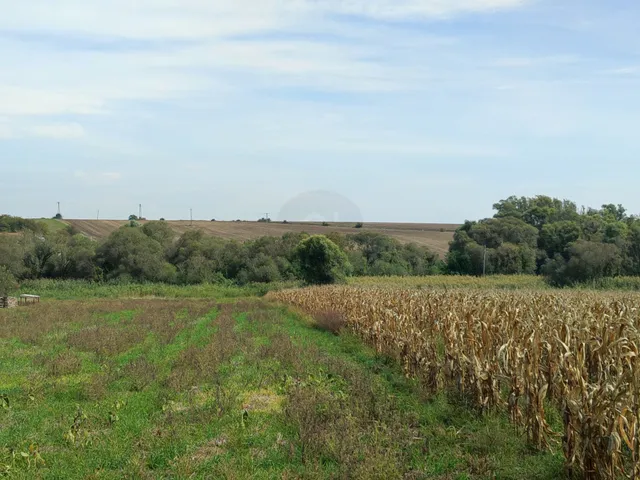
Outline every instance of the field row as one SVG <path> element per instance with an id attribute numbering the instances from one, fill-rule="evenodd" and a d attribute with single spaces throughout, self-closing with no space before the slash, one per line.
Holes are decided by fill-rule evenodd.
<path id="1" fill-rule="evenodd" d="M 350 328 L 379 352 L 399 360 L 408 375 L 419 378 L 422 384 L 432 392 L 453 391 L 469 400 L 482 412 L 499 410 L 507 412 L 515 424 L 523 427 L 531 444 L 539 449 L 562 449 L 567 470 L 591 478 L 637 478 L 640 474 L 640 371 L 638 365 L 640 295 L 585 292 L 508 292 L 463 290 L 433 291 L 410 289 L 351 287 L 323 287 L 272 293 L 268 295 L 317 316 L 342 316 Z"/>
<path id="2" fill-rule="evenodd" d="M 441 479 L 557 479 L 563 465 L 558 456 L 533 454 L 500 416 L 478 418 L 462 405 L 451 403 L 443 396 L 425 403 L 416 382 L 405 378 L 401 369 L 348 335 L 336 336 L 279 307 L 257 300 L 148 299 L 47 300 L 28 308 L 0 311 L 0 476 L 16 479 L 211 479 Z M 156 291 L 109 291 L 100 294 L 152 294 Z M 180 289 L 172 293 L 183 295 L 190 293 Z"/>

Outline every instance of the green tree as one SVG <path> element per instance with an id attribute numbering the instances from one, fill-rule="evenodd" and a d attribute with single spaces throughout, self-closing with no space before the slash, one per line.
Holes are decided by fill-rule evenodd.
<path id="1" fill-rule="evenodd" d="M 171 228 L 167 222 L 163 221 L 151 221 L 144 224 L 142 228 L 143 233 L 151 238 L 159 242 L 166 251 L 172 244 L 176 236 L 175 232 Z"/>
<path id="2" fill-rule="evenodd" d="M 579 223 L 572 221 L 562 221 L 544 225 L 541 230 L 539 241 L 539 247 L 544 250 L 549 258 L 553 258 L 558 254 L 566 257 L 568 252 L 569 245 L 578 240 L 581 236 L 581 229 Z"/>
<path id="3" fill-rule="evenodd" d="M 25 241 L 29 246 L 25 249 L 24 262 L 26 270 L 26 275 L 32 278 L 40 278 L 46 275 L 51 267 L 50 262 L 58 252 L 56 243 L 47 237 L 33 234 L 25 235 Z"/>
<path id="4" fill-rule="evenodd" d="M 621 271 L 623 259 L 621 249 L 614 244 L 604 244 L 597 242 L 591 242 L 583 240 L 579 240 L 569 247 L 569 259 L 567 260 L 558 254 L 553 260 L 549 260 L 542 270 L 550 283 L 558 286 L 573 285 L 619 275 Z"/>
<path id="5" fill-rule="evenodd" d="M 45 269 L 45 276 L 57 278 L 69 278 L 95 280 L 97 275 L 95 258 L 97 243 L 81 234 L 71 235 L 64 231 L 55 236 L 55 254 L 52 256 Z"/>
<path id="6" fill-rule="evenodd" d="M 300 242 L 295 252 L 301 275 L 306 282 L 312 284 L 327 284 L 336 283 L 344 281 L 351 268 L 346 254 L 334 243 L 325 236 L 321 235 L 314 235 Z"/>
<path id="7" fill-rule="evenodd" d="M 17 282 L 15 278 L 9 270 L 4 266 L 0 265 L 0 297 L 4 297 L 10 294 L 18 288 Z"/>
<path id="8" fill-rule="evenodd" d="M 502 217 L 487 219 L 476 222 L 467 222 L 455 232 L 447 257 L 447 272 L 455 274 L 480 275 L 484 272 L 488 274 L 504 274 L 535 273 L 536 265 L 536 252 L 538 233 L 537 229 L 517 217 L 508 215 Z"/>
<path id="9" fill-rule="evenodd" d="M 117 278 L 125 280 L 144 281 L 162 281 L 171 282 L 175 281 L 176 273 L 175 267 L 164 260 L 164 252 L 160 243 L 144 234 L 140 229 L 122 228 L 112 233 L 97 250 L 97 264 L 106 274 L 108 278 Z"/>
<path id="10" fill-rule="evenodd" d="M 494 218 L 514 217 L 520 219 L 540 230 L 545 224 L 565 220 L 576 220 L 578 216 L 577 207 L 575 203 L 567 200 L 562 200 L 541 195 L 532 198 L 512 196 L 493 205 L 493 209 L 497 211 Z"/>
<path id="11" fill-rule="evenodd" d="M 280 272 L 277 264 L 273 257 L 271 257 L 263 253 L 260 253 L 248 260 L 244 268 L 238 273 L 238 282 L 244 284 L 253 282 L 258 283 L 268 283 L 281 280 Z"/>
<path id="12" fill-rule="evenodd" d="M 24 236 L 10 236 L 0 235 L 0 266 L 6 267 L 13 276 L 17 278 L 22 278 L 25 273 L 24 259 L 25 251 L 25 241 Z"/>

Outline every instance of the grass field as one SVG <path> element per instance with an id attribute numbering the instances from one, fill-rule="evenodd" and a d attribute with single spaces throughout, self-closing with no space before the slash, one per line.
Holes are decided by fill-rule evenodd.
<path id="1" fill-rule="evenodd" d="M 64 222 L 56 219 L 39 219 L 35 221 L 39 222 L 38 223 L 46 225 L 49 232 L 54 234 L 56 231 L 63 230 L 69 226 Z"/>
<path id="2" fill-rule="evenodd" d="M 157 478 L 272 479 L 276 478 L 435 479 L 556 479 L 562 475 L 562 459 L 556 454 L 533 452 L 503 414 L 480 416 L 465 403 L 442 394 L 428 397 L 414 381 L 405 378 L 399 365 L 363 346 L 355 337 L 345 333 L 338 336 L 319 328 L 312 320 L 257 298 L 232 298 L 232 291 L 217 291 L 214 298 L 81 299 L 87 292 L 61 288 L 57 295 L 52 285 L 47 296 L 76 300 L 45 300 L 36 306 L 0 311 L 0 471 L 11 478 L 91 478 L 118 479 Z M 194 290 L 193 295 L 177 290 L 165 291 L 168 296 L 208 296 L 215 291 Z"/>
<path id="3" fill-rule="evenodd" d="M 318 223 L 306 222 L 293 222 L 285 224 L 274 222 L 269 223 L 253 222 L 226 222 L 194 221 L 192 227 L 190 221 L 168 221 L 170 225 L 179 235 L 191 229 L 201 229 L 208 234 L 225 238 L 243 241 L 263 236 L 280 236 L 288 232 L 306 232 L 312 234 L 326 234 L 331 232 L 350 233 L 356 233 L 364 231 L 370 231 L 387 234 L 404 243 L 412 242 L 429 247 L 442 256 L 448 251 L 448 245 L 453 237 L 453 233 L 458 226 L 453 224 L 404 224 L 382 223 L 366 223 L 362 229 L 355 229 L 353 223 L 332 223 L 327 228 Z M 102 239 L 127 222 L 123 220 L 65 220 L 66 223 L 72 225 L 81 232 L 93 238 Z"/>

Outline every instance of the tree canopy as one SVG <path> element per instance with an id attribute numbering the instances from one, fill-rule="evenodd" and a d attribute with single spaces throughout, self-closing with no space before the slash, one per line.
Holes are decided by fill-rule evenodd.
<path id="1" fill-rule="evenodd" d="M 493 218 L 472 222 L 466 222 L 455 234 L 447 256 L 447 266 L 449 273 L 480 275 L 485 259 L 487 273 L 503 274 L 510 273 L 535 273 L 545 275 L 550 282 L 557 285 L 567 285 L 591 281 L 600 278 L 619 275 L 640 275 L 640 219 L 628 215 L 623 205 L 605 204 L 600 209 L 586 208 L 578 209 L 574 202 L 540 195 L 532 198 L 511 196 L 494 204 L 495 214 Z"/>

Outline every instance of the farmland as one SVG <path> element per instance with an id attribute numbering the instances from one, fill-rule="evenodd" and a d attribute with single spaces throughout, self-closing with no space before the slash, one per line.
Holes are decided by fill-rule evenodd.
<path id="1" fill-rule="evenodd" d="M 12 478 L 227 478 L 484 479 L 556 479 L 562 474 L 562 458 L 556 453 L 538 453 L 529 449 L 523 436 L 512 429 L 505 414 L 496 411 L 480 416 L 465 403 L 443 394 L 431 395 L 416 380 L 405 378 L 399 364 L 367 347 L 347 330 L 336 336 L 322 318 L 315 320 L 256 297 L 241 297 L 252 292 L 197 287 L 168 289 L 115 287 L 98 291 L 101 298 L 85 298 L 86 291 L 72 282 L 52 282 L 49 288 L 39 285 L 46 296 L 39 305 L 0 312 L 0 473 Z"/>
<path id="2" fill-rule="evenodd" d="M 265 236 L 280 236 L 288 232 L 306 232 L 310 234 L 327 234 L 333 232 L 348 234 L 358 233 L 364 231 L 382 233 L 395 238 L 403 243 L 414 243 L 431 248 L 435 252 L 442 256 L 447 252 L 449 243 L 453 237 L 453 233 L 459 225 L 451 224 L 414 224 L 392 223 L 367 223 L 360 229 L 354 228 L 354 223 L 330 223 L 330 226 L 323 226 L 319 223 L 305 222 L 278 223 L 274 222 L 258 222 L 196 221 L 192 223 L 188 221 L 167 221 L 171 228 L 179 235 L 189 230 L 200 229 L 210 235 L 228 239 L 243 241 Z M 64 220 L 85 235 L 102 240 L 127 222 L 122 220 Z"/>
<path id="3" fill-rule="evenodd" d="M 637 478 L 640 474 L 639 423 L 640 373 L 638 369 L 639 328 L 638 294 L 589 292 L 466 290 L 361 287 L 351 286 L 292 290 L 272 293 L 272 297 L 316 316 L 329 315 L 342 317 L 351 329 L 380 354 L 393 358 L 402 365 L 407 375 L 418 379 L 425 388 L 435 394 L 444 390 L 455 392 L 477 408 L 479 414 L 501 410 L 524 432 L 532 448 L 564 452 L 566 470 L 587 479 Z"/>

